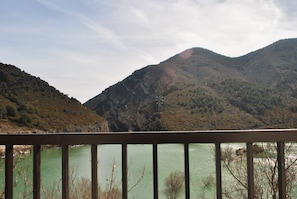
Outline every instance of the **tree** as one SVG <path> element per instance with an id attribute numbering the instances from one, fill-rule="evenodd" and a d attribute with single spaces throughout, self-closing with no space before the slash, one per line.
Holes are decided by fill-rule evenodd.
<path id="1" fill-rule="evenodd" d="M 168 199 L 176 199 L 180 193 L 182 189 L 184 182 L 184 174 L 180 172 L 176 171 L 175 172 L 171 172 L 169 176 L 165 179 L 165 182 L 166 188 L 164 192 L 167 198 Z"/>
<path id="2" fill-rule="evenodd" d="M 5 108 L 2 106 L 0 106 L 0 119 L 2 119 L 6 118 L 7 114 L 6 106 Z"/>
<path id="3" fill-rule="evenodd" d="M 105 186 L 98 184 L 98 194 L 97 199 L 118 199 L 122 198 L 122 192 L 120 184 L 117 180 L 116 169 L 116 162 L 114 161 L 111 166 L 111 173 L 106 178 L 106 182 Z M 72 168 L 70 174 L 70 199 L 87 199 L 91 198 L 91 187 L 92 183 L 90 179 L 83 177 L 77 177 L 77 168 Z M 43 189 L 43 198 L 45 199 L 60 198 L 61 194 L 61 190 L 60 190 L 59 186 L 61 186 L 61 179 L 58 183 L 54 183 L 53 186 L 47 187 Z M 140 177 L 132 187 L 128 189 L 128 193 L 136 187 L 141 181 L 143 179 L 145 170 L 143 168 L 143 172 Z"/>
<path id="4" fill-rule="evenodd" d="M 32 198 L 32 196 L 33 192 L 31 188 L 33 183 L 29 175 L 29 165 L 25 164 L 20 164 L 21 160 L 22 160 L 22 156 L 20 155 L 20 151 L 18 151 L 16 150 L 14 154 L 15 154 L 13 163 L 14 177 L 13 185 L 14 189 L 16 187 L 20 184 L 22 185 L 18 192 L 13 194 L 17 195 L 13 198 L 22 199 Z M 3 185 L 0 185 L 0 199 L 4 199 L 5 197 L 4 183 Z M 2 162 L 0 158 L 0 172 L 4 167 L 4 162 L 3 160 Z"/>
<path id="5" fill-rule="evenodd" d="M 32 124 L 32 119 L 29 114 L 25 113 L 24 113 L 20 116 L 19 121 L 20 123 L 26 125 L 30 124 L 31 122 Z"/>
<path id="6" fill-rule="evenodd" d="M 6 108 L 7 116 L 14 117 L 16 116 L 17 112 L 16 108 L 12 106 L 8 105 Z"/>
<path id="7" fill-rule="evenodd" d="M 254 182 L 255 198 L 260 199 L 266 199 L 270 198 L 274 199 L 278 198 L 278 162 L 276 156 L 276 143 L 264 143 L 260 145 L 253 145 L 254 163 Z M 244 153 L 239 153 L 237 149 L 237 154 L 230 150 L 230 147 L 226 147 L 224 151 L 222 151 L 222 157 L 223 165 L 227 174 L 225 179 L 226 181 L 225 185 L 223 192 L 224 197 L 231 199 L 240 198 L 247 198 L 247 191 L 248 187 L 247 180 L 247 169 L 245 155 L 245 149 L 241 150 Z M 293 188 L 297 186 L 296 178 L 297 176 L 296 170 L 297 162 L 297 157 L 292 155 L 297 152 L 292 143 L 287 143 L 285 146 L 285 150 L 286 158 L 285 162 L 286 180 L 287 198 L 295 198 L 293 194 Z"/>

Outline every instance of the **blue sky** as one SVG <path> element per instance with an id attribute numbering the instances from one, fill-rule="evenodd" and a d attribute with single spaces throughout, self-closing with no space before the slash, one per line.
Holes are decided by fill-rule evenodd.
<path id="1" fill-rule="evenodd" d="M 224 55 L 236 57 L 266 46 L 280 39 L 297 37 L 297 0 L 145 0 L 21 0 L 2 0 L 0 8 L 0 62 L 14 65 L 31 74 L 44 80 L 62 92 L 76 98 L 83 103 L 101 92 L 108 87 L 122 80 L 136 70 L 151 64 L 156 64 L 186 49 L 193 47 L 203 47 Z"/>

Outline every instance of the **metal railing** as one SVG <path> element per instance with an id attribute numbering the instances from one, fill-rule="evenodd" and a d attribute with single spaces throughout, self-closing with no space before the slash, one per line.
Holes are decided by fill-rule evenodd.
<path id="1" fill-rule="evenodd" d="M 13 199 L 13 145 L 33 145 L 33 199 L 39 199 L 41 196 L 40 190 L 41 184 L 41 166 L 41 145 L 62 145 L 62 198 L 65 199 L 69 198 L 69 156 L 68 147 L 71 145 L 91 145 L 91 163 L 92 199 L 97 198 L 98 192 L 98 181 L 97 164 L 98 160 L 97 145 L 102 144 L 120 144 L 122 148 L 122 199 L 128 199 L 127 144 L 151 144 L 153 152 L 153 163 L 154 199 L 158 199 L 158 144 L 174 144 L 178 143 L 184 145 L 185 195 L 186 199 L 190 199 L 190 178 L 189 155 L 189 144 L 194 143 L 211 143 L 215 145 L 216 184 L 216 191 L 217 199 L 222 199 L 221 143 L 246 143 L 247 149 L 247 164 L 248 198 L 253 199 L 255 195 L 254 184 L 254 171 L 252 145 L 255 142 L 277 142 L 277 148 L 278 173 L 279 199 L 286 199 L 285 157 L 284 152 L 284 142 L 297 142 L 297 129 L 265 129 L 261 130 L 219 130 L 205 131 L 171 132 L 132 132 L 110 133 L 69 133 L 47 134 L 0 134 L 0 145 L 6 145 L 5 156 L 5 199 Z"/>

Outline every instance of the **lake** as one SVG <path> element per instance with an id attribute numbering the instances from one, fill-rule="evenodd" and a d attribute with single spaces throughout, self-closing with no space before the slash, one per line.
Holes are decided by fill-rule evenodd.
<path id="1" fill-rule="evenodd" d="M 215 169 L 214 144 L 189 144 L 190 172 L 190 184 L 191 198 L 198 199 L 216 199 L 215 176 Z M 152 145 L 128 145 L 128 170 L 129 176 L 128 183 L 129 189 L 137 182 L 144 171 L 144 176 L 137 186 L 128 193 L 129 199 L 149 199 L 153 198 L 153 184 Z M 165 188 L 165 179 L 174 171 L 184 172 L 184 147 L 180 144 L 158 144 L 159 199 L 166 199 L 164 192 Z M 102 189 L 108 184 L 112 173 L 112 168 L 114 168 L 115 183 L 120 186 L 121 182 L 121 145 L 98 145 L 98 166 L 99 183 Z M 41 155 L 42 194 L 44 190 L 61 189 L 61 148 L 54 148 L 50 149 L 43 149 Z M 91 175 L 91 146 L 80 146 L 78 147 L 73 147 L 69 149 L 70 176 L 75 177 L 76 180 L 82 177 L 90 179 Z M 15 198 L 26 198 L 24 197 L 17 197 L 22 193 L 29 193 L 33 190 L 31 186 L 24 186 L 23 180 L 19 176 L 28 177 L 29 184 L 32 183 L 32 154 L 23 155 L 14 171 L 15 179 L 18 183 L 14 190 L 14 194 Z M 296 154 L 297 148 L 296 144 L 289 144 L 286 148 L 286 160 L 289 165 L 297 159 Z M 263 167 L 269 170 L 268 163 L 275 160 L 271 159 L 254 158 L 255 171 L 262 170 Z M 238 183 L 230 178 L 226 168 L 222 167 L 223 180 L 227 180 L 223 186 L 228 186 L 232 189 L 237 187 Z M 0 194 L 4 187 L 4 160 L 0 158 Z M 246 146 L 243 143 L 235 144 L 222 144 L 222 149 L 231 146 L 234 150 Z M 256 171 L 255 178 L 266 187 L 270 187 L 265 182 L 265 175 L 262 179 L 263 172 L 258 175 Z M 233 166 L 242 166 L 243 172 L 246 168 L 246 162 L 244 158 L 243 161 L 235 161 Z M 294 179 L 291 195 L 297 197 L 297 183 Z M 274 157 L 276 152 L 274 148 L 272 152 L 266 152 Z M 295 164 L 291 168 L 294 174 L 297 166 Z M 178 199 L 185 198 L 183 192 Z M 209 186 L 205 186 L 206 182 L 211 182 Z M 269 195 L 268 188 L 265 192 Z M 272 195 L 266 197 L 271 198 Z"/>
<path id="2" fill-rule="evenodd" d="M 190 177 L 191 198 L 202 198 L 202 195 L 209 199 L 216 198 L 215 193 L 215 186 L 203 188 L 204 182 L 206 178 L 215 180 L 215 168 L 214 145 L 208 144 L 191 144 L 189 149 L 190 153 Z M 153 198 L 153 184 L 152 145 L 128 145 L 128 172 L 129 178 L 128 185 L 130 189 L 138 180 L 144 171 L 144 176 L 137 186 L 128 193 L 130 199 L 134 198 L 149 199 Z M 184 147 L 180 144 L 158 144 L 159 199 L 166 199 L 164 192 L 165 186 L 165 178 L 169 176 L 171 172 L 177 171 L 184 172 Z M 114 175 L 116 183 L 121 184 L 121 145 L 98 145 L 98 167 L 99 183 L 103 189 L 110 178 L 112 171 L 113 165 L 115 169 Z M 60 183 L 61 175 L 61 148 L 42 149 L 41 158 L 41 167 L 42 189 L 49 188 Z M 69 159 L 70 165 L 70 173 L 75 174 L 76 178 L 85 177 L 90 179 L 91 175 L 91 159 L 90 146 L 71 147 Z M 29 181 L 32 180 L 32 155 L 28 154 L 23 156 L 18 165 L 22 170 L 26 170 L 29 176 Z M 14 196 L 16 197 L 19 192 L 24 192 L 24 186 L 21 186 L 23 180 L 19 179 L 19 184 L 15 189 Z M 0 175 L 0 182 L 3 190 L 4 186 L 4 177 L 3 160 L 0 160 L 2 164 Z M 178 198 L 185 198 L 183 194 Z M 16 169 L 13 173 L 17 173 Z"/>

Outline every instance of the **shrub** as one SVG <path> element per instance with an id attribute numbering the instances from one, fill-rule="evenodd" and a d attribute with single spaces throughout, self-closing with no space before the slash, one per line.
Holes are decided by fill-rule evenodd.
<path id="1" fill-rule="evenodd" d="M 168 199 L 176 199 L 180 193 L 182 189 L 184 182 L 184 174 L 180 172 L 176 171 L 175 172 L 171 172 L 169 176 L 165 179 L 165 182 L 166 188 L 164 192 L 167 198 Z"/>
<path id="2" fill-rule="evenodd" d="M 15 107 L 8 105 L 7 107 L 6 105 L 6 110 L 8 118 L 9 117 L 15 117 L 17 115 L 17 111 Z"/>

